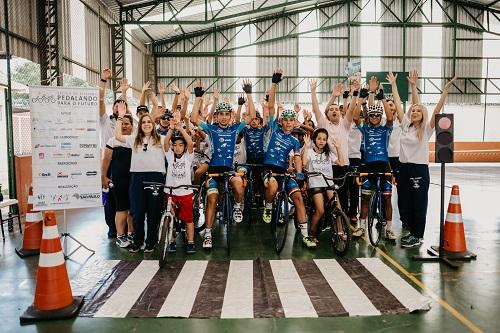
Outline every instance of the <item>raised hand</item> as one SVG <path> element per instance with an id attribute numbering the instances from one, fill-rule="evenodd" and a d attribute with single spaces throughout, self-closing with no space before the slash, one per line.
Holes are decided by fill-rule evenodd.
<path id="1" fill-rule="evenodd" d="M 104 68 L 101 72 L 101 79 L 103 80 L 107 80 L 111 78 L 112 74 L 112 72 L 110 68 Z"/>
<path id="2" fill-rule="evenodd" d="M 294 111 L 298 114 L 300 112 L 301 108 L 299 104 L 297 103 L 295 103 L 294 106 Z"/>
<path id="3" fill-rule="evenodd" d="M 309 81 L 309 85 L 311 92 L 316 92 L 317 86 L 317 80 L 315 79 L 310 79 Z"/>
<path id="4" fill-rule="evenodd" d="M 181 93 L 182 94 L 183 94 L 186 100 L 189 100 L 191 96 L 191 88 L 192 87 L 189 86 L 185 87 Z"/>
<path id="5" fill-rule="evenodd" d="M 158 105 L 158 100 L 156 94 L 152 93 L 151 92 L 150 98 L 153 105 Z"/>
<path id="6" fill-rule="evenodd" d="M 341 96 L 343 94 L 344 88 L 342 83 L 340 83 L 336 85 L 333 90 L 332 93 L 335 97 Z"/>
<path id="7" fill-rule="evenodd" d="M 453 84 L 457 79 L 458 78 L 456 74 L 451 80 L 447 82 L 444 88 L 444 90 L 448 90 Z"/>
<path id="8" fill-rule="evenodd" d="M 407 78 L 410 85 L 416 85 L 418 81 L 418 72 L 415 70 L 413 70 L 409 72 L 409 76 Z"/>
<path id="9" fill-rule="evenodd" d="M 216 101 L 219 101 L 221 97 L 220 92 L 217 88 L 214 88 L 213 92 L 213 96 Z"/>
<path id="10" fill-rule="evenodd" d="M 252 92 L 252 82 L 248 79 L 244 80 L 243 81 L 242 88 L 245 93 L 247 94 L 251 94 Z"/>
<path id="11" fill-rule="evenodd" d="M 123 78 L 120 83 L 120 87 L 121 91 L 126 91 L 130 87 L 128 83 L 128 79 L 127 78 Z"/>
<path id="12" fill-rule="evenodd" d="M 312 143 L 312 141 L 309 133 L 306 133 L 303 138 L 304 140 L 304 144 L 306 147 L 310 147 Z"/>
<path id="13" fill-rule="evenodd" d="M 351 89 L 354 93 L 354 91 L 359 91 L 361 87 L 360 83 L 357 79 L 353 81 L 351 85 Z"/>
<path id="14" fill-rule="evenodd" d="M 161 81 L 158 85 L 158 90 L 159 94 L 164 94 L 166 91 L 166 87 L 164 83 L 162 82 Z"/>
<path id="15" fill-rule="evenodd" d="M 391 85 L 395 83 L 396 83 L 397 75 L 398 74 L 394 75 L 393 72 L 389 72 L 386 77 L 386 79 Z"/>
<path id="16" fill-rule="evenodd" d="M 377 90 L 378 84 L 377 78 L 374 76 L 372 76 L 369 81 L 369 90 L 373 92 L 375 92 Z"/>
<path id="17" fill-rule="evenodd" d="M 274 70 L 272 77 L 272 83 L 278 84 L 278 83 L 282 81 L 283 71 L 281 68 L 278 68 Z"/>
<path id="18" fill-rule="evenodd" d="M 196 97 L 202 97 L 205 92 L 205 91 L 202 86 L 201 80 L 196 80 L 195 84 L 194 91 Z"/>
<path id="19" fill-rule="evenodd" d="M 246 100 L 243 94 L 241 94 L 240 96 L 239 94 L 238 101 L 238 105 L 242 106 L 243 105 L 245 104 Z"/>
<path id="20" fill-rule="evenodd" d="M 147 81 L 143 86 L 142 88 L 142 92 L 145 92 L 149 90 L 150 89 L 151 81 Z"/>
<path id="21" fill-rule="evenodd" d="M 170 85 L 170 89 L 176 94 L 180 94 L 181 92 L 179 88 L 177 87 L 175 83 L 173 83 Z"/>
<path id="22" fill-rule="evenodd" d="M 117 103 L 118 105 L 118 115 L 119 117 L 123 117 L 126 114 L 127 108 L 125 101 L 121 100 Z"/>

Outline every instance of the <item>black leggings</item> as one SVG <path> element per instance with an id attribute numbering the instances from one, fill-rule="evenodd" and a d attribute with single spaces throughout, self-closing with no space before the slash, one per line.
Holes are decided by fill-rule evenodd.
<path id="1" fill-rule="evenodd" d="M 429 170 L 428 165 L 424 164 L 401 163 L 398 184 L 398 205 L 401 221 L 407 225 L 412 236 L 419 238 L 423 238 L 425 229 L 428 201 L 428 193 L 430 182 Z"/>
<path id="2" fill-rule="evenodd" d="M 356 182 L 356 177 L 351 177 L 348 181 L 349 199 L 349 208 L 347 214 L 350 217 L 356 217 L 358 212 L 359 202 L 359 187 Z M 352 171 L 352 167 L 358 167 L 359 172 L 359 167 L 361 163 L 361 158 L 349 158 L 349 162 Z"/>

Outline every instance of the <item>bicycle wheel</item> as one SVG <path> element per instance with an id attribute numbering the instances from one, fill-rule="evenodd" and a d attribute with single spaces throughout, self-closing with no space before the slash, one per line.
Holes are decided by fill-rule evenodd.
<path id="1" fill-rule="evenodd" d="M 167 251 L 172 233 L 171 226 L 171 216 L 168 215 L 164 217 L 163 221 L 160 226 L 159 250 L 160 252 L 159 267 L 162 268 L 164 267 L 167 261 Z"/>
<path id="2" fill-rule="evenodd" d="M 371 197 L 369 202 L 368 219 L 368 231 L 370 243 L 375 247 L 377 247 L 381 237 L 383 230 L 382 216 L 383 212 L 379 210 L 380 206 L 380 199 L 381 201 L 380 195 L 376 192 L 374 192 Z"/>
<path id="3" fill-rule="evenodd" d="M 330 220 L 330 226 L 331 242 L 333 250 L 335 253 L 341 256 L 345 254 L 348 250 L 351 239 L 351 232 L 349 224 L 349 220 L 346 214 L 339 208 L 335 207 L 331 215 Z"/>
<path id="4" fill-rule="evenodd" d="M 193 219 L 195 230 L 196 233 L 200 233 L 200 232 L 205 230 L 205 217 L 204 213 L 205 213 L 204 209 L 205 205 L 206 190 L 203 189 L 197 193 L 193 202 Z"/>
<path id="5" fill-rule="evenodd" d="M 222 217 L 224 220 L 224 222 L 226 230 L 226 237 L 227 251 L 228 257 L 230 254 L 230 233 L 232 221 L 231 206 L 231 200 L 228 192 L 224 196 Z"/>
<path id="6" fill-rule="evenodd" d="M 245 188 L 244 203 L 244 209 L 243 220 L 248 223 L 251 224 L 251 220 L 253 203 L 253 192 L 252 187 L 250 181 L 247 186 L 247 188 Z"/>
<path id="7" fill-rule="evenodd" d="M 289 209 L 288 194 L 285 192 L 279 192 L 276 200 L 275 207 L 273 214 L 272 226 L 274 239 L 275 249 L 278 254 L 283 250 L 286 240 L 289 221 Z"/>

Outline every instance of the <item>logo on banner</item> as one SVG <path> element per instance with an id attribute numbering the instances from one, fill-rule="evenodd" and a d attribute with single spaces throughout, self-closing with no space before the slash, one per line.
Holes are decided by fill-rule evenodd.
<path id="1" fill-rule="evenodd" d="M 57 177 L 58 178 L 68 178 L 68 174 L 66 174 L 62 172 L 58 172 Z"/>
<path id="2" fill-rule="evenodd" d="M 84 158 L 88 158 L 93 159 L 94 158 L 94 154 L 86 154 L 85 153 Z"/>
<path id="3" fill-rule="evenodd" d="M 72 197 L 79 200 L 94 201 L 94 199 L 100 199 L 101 197 L 101 193 L 96 192 L 94 193 L 75 193 Z"/>
<path id="4" fill-rule="evenodd" d="M 58 188 L 61 189 L 67 189 L 78 188 L 79 186 L 80 185 L 73 184 L 71 185 L 59 185 Z"/>
<path id="5" fill-rule="evenodd" d="M 52 104 L 56 103 L 56 99 L 54 95 L 47 95 L 44 94 L 33 97 L 32 96 L 31 101 L 32 103 L 47 104 Z"/>
<path id="6" fill-rule="evenodd" d="M 97 144 L 80 144 L 80 148 L 97 148 Z"/>
<path id="7" fill-rule="evenodd" d="M 77 165 L 77 162 L 73 162 L 66 161 L 62 162 L 57 162 L 58 165 Z"/>
<path id="8" fill-rule="evenodd" d="M 72 149 L 72 143 L 68 142 L 62 142 L 60 145 L 61 149 L 63 150 L 67 150 Z"/>
<path id="9" fill-rule="evenodd" d="M 90 176 L 95 176 L 97 175 L 97 171 L 89 171 L 85 173 L 87 174 L 85 175 Z"/>
<path id="10" fill-rule="evenodd" d="M 40 152 L 38 155 L 39 159 L 44 159 L 45 157 L 45 153 Z"/>

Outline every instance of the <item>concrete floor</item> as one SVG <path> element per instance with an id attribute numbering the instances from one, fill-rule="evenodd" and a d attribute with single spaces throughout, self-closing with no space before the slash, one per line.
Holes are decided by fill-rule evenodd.
<path id="1" fill-rule="evenodd" d="M 500 192 L 500 165 L 455 165 L 447 167 L 447 185 L 460 184 L 461 199 L 468 249 L 478 254 L 477 260 L 464 264 L 456 271 L 442 264 L 417 262 L 410 260 L 412 255 L 425 252 L 428 246 L 438 244 L 439 226 L 439 187 L 431 184 L 427 226 L 424 245 L 419 249 L 403 250 L 398 245 L 382 244 L 377 251 L 363 239 L 353 242 L 347 257 L 379 257 L 390 267 L 432 300 L 432 310 L 425 312 L 407 315 L 391 315 L 371 317 L 345 317 L 310 319 L 203 320 L 183 319 L 139 319 L 77 318 L 73 320 L 47 322 L 34 325 L 20 326 L 19 317 L 32 302 L 38 257 L 33 257 L 22 260 L 15 254 L 14 249 L 22 240 L 18 232 L 8 234 L 5 242 L 0 243 L 0 316 L 2 320 L 0 332 L 152 332 L 160 331 L 181 332 L 193 331 L 216 332 L 400 332 L 407 330 L 414 332 L 498 332 L 497 318 L 500 314 L 500 285 L 498 280 L 500 267 L 500 211 L 498 207 Z M 144 254 L 131 254 L 116 247 L 113 241 L 107 239 L 102 209 L 86 209 L 68 212 L 67 216 L 69 232 L 90 247 L 96 250 L 96 257 L 107 259 L 137 260 L 143 258 Z M 252 226 L 242 225 L 234 229 L 232 259 L 278 258 L 272 250 L 267 226 L 260 223 Z M 333 256 L 325 244 L 313 252 L 303 248 L 298 238 L 290 234 L 290 239 L 280 258 L 328 258 Z M 227 259 L 224 243 L 216 238 L 215 248 L 210 254 L 200 251 L 188 259 Z M 85 263 L 89 253 L 80 249 L 67 263 L 70 277 L 74 277 Z M 431 170 L 431 182 L 439 184 L 439 167 L 433 166 Z M 185 259 L 183 251 L 178 251 L 176 259 Z M 59 215 L 59 231 L 62 232 L 62 215 Z M 395 222 L 395 228 L 400 234 L 400 225 Z M 446 189 L 446 203 L 451 190 Z M 394 220 L 398 221 L 396 209 Z"/>

